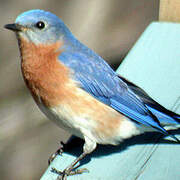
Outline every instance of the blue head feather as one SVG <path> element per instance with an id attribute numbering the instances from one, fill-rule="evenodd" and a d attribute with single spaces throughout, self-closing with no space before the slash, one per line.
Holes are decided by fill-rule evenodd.
<path id="1" fill-rule="evenodd" d="M 55 15 L 49 12 L 42 10 L 37 9 L 35 10 L 30 10 L 23 13 L 19 15 L 16 19 L 15 23 L 16 23 L 23 26 L 27 28 L 27 31 L 25 31 L 21 32 L 22 35 L 30 41 L 36 44 L 48 43 L 54 43 L 59 40 L 63 39 L 65 41 L 69 41 L 73 39 L 74 39 L 74 37 L 62 20 Z M 41 21 L 45 23 L 45 28 L 40 30 L 36 26 L 37 22 L 38 22 Z"/>

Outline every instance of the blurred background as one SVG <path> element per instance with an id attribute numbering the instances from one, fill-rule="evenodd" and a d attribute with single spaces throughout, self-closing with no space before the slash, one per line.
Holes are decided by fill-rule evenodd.
<path id="1" fill-rule="evenodd" d="M 22 180 L 26 179 L 33 180 L 39 179 L 47 167 L 47 162 L 51 153 L 55 152 L 58 147 L 61 140 L 65 141 L 69 138 L 70 134 L 59 128 L 47 119 L 40 111 L 35 104 L 24 84 L 21 74 L 19 52 L 17 42 L 14 33 L 8 31 L 3 28 L 4 24 L 13 23 L 18 14 L 30 9 L 43 9 L 53 12 L 63 20 L 71 30 L 76 37 L 103 57 L 115 70 L 130 49 L 150 22 L 158 20 L 159 4 L 159 0 L 128 0 L 97 0 L 86 1 L 82 0 L 45 0 L 34 1 L 7 0 L 5 1 L 0 1 L 0 15 L 1 19 L 0 36 L 0 124 L 0 179 L 5 180 Z"/>

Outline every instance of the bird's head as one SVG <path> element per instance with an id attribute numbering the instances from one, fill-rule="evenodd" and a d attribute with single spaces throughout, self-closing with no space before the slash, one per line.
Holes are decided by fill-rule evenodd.
<path id="1" fill-rule="evenodd" d="M 16 20 L 14 24 L 9 24 L 5 25 L 5 28 L 9 29 L 15 32 L 20 40 L 23 39 L 27 40 L 29 42 L 36 44 L 36 45 L 41 44 L 48 44 L 55 43 L 62 40 L 74 38 L 69 30 L 65 25 L 62 20 L 61 20 L 55 15 L 49 12 L 42 10 L 30 10 L 19 15 Z"/>

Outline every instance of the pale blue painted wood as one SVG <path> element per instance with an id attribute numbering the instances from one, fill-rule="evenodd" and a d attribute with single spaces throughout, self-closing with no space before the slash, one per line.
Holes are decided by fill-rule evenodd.
<path id="1" fill-rule="evenodd" d="M 136 44 L 129 53 L 121 65 L 118 69 L 118 72 L 123 76 L 129 79 L 129 80 L 142 87 L 148 94 L 167 108 L 172 109 L 174 105 L 178 98 L 180 103 L 180 81 L 179 83 L 180 75 L 180 24 L 170 23 L 161 23 L 155 22 L 150 25 L 139 39 Z M 180 105 L 177 111 L 180 113 Z"/>
<path id="2" fill-rule="evenodd" d="M 87 163 L 81 166 L 81 168 L 86 167 L 89 171 L 89 173 L 68 177 L 69 180 L 132 180 L 136 179 L 141 180 L 171 180 L 169 179 L 180 180 L 180 145 L 174 142 L 170 138 L 160 139 L 161 135 L 152 133 L 149 133 L 144 135 L 138 136 L 124 142 L 119 146 L 101 146 L 97 148 L 98 149 L 83 161 Z M 166 23 L 152 23 L 146 30 L 129 53 L 119 68 L 118 73 L 141 87 L 156 100 L 167 108 L 174 110 L 178 113 L 180 113 L 180 24 Z M 71 154 L 81 153 L 82 146 L 77 147 L 79 148 L 73 149 L 71 153 L 63 153 L 63 155 L 56 158 L 41 178 L 41 180 L 55 180 L 58 176 L 50 171 L 51 167 L 54 167 L 62 171 L 76 156 Z M 179 129 L 176 133 L 180 134 Z"/>

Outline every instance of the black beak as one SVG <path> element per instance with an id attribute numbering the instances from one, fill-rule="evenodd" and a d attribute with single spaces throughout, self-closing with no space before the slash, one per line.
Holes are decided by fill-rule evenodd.
<path id="1" fill-rule="evenodd" d="M 6 24 L 4 27 L 4 28 L 17 32 L 22 30 L 22 26 L 18 24 L 14 24 L 16 23 L 12 24 Z"/>

